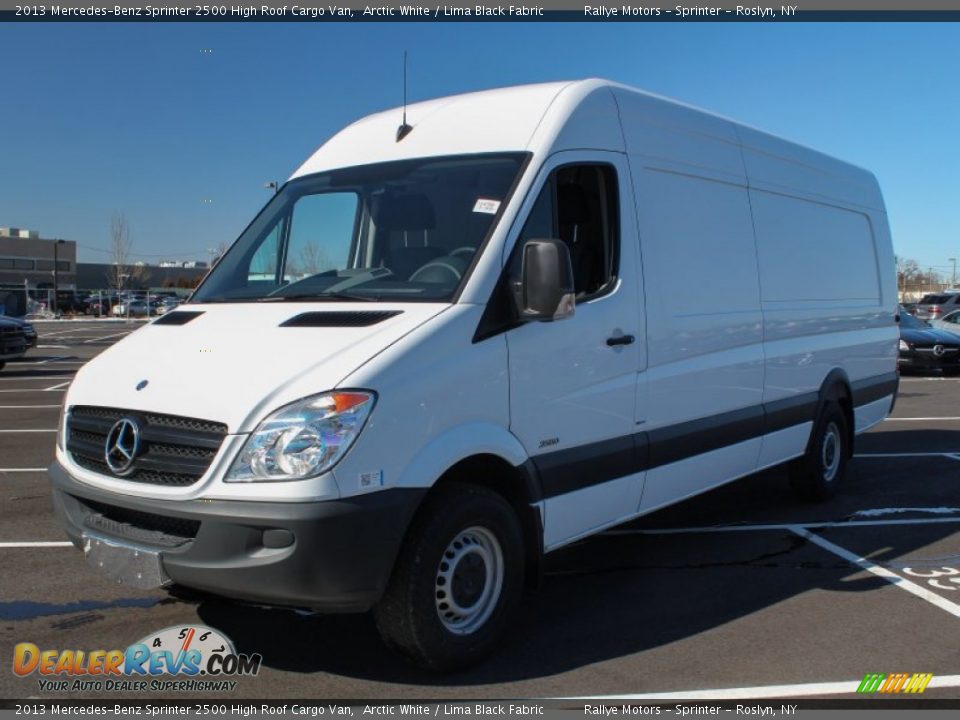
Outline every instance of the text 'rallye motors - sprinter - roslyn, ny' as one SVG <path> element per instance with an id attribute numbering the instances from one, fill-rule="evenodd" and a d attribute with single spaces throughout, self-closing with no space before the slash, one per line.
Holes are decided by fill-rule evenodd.
<path id="1" fill-rule="evenodd" d="M 147 586 L 180 585 L 249 602 L 333 612 L 372 610 L 386 643 L 421 665 L 446 670 L 472 663 L 492 647 L 517 609 L 524 585 L 537 578 L 543 553 L 769 466 L 790 462 L 792 483 L 804 498 L 829 499 L 843 476 L 856 436 L 888 415 L 897 390 L 896 292 L 888 224 L 876 180 L 863 170 L 714 115 L 616 84 L 593 80 L 511 88 L 428 101 L 401 110 L 365 117 L 333 137 L 300 167 L 214 267 L 189 302 L 137 331 L 83 366 L 68 391 L 51 474 L 58 514 L 69 535 L 95 565 L 121 581 Z"/>

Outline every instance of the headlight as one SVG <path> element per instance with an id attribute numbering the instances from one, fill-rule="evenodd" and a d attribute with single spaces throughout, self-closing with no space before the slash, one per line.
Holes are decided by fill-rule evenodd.
<path id="1" fill-rule="evenodd" d="M 67 393 L 64 393 L 64 399 L 61 406 L 57 431 L 56 440 L 57 446 L 62 452 L 66 452 L 65 443 L 65 439 L 68 407 L 66 401 L 67 397 Z"/>
<path id="2" fill-rule="evenodd" d="M 899 342 L 899 350 L 902 351 L 909 351 L 912 349 L 910 345 L 905 341 L 901 339 Z"/>
<path id="3" fill-rule="evenodd" d="M 265 419 L 249 437 L 224 480 L 231 482 L 287 481 L 304 479 L 318 475 L 332 468 L 347 452 L 362 430 L 376 400 L 375 394 L 365 391 L 345 391 L 324 393 L 301 400 L 277 410 Z"/>

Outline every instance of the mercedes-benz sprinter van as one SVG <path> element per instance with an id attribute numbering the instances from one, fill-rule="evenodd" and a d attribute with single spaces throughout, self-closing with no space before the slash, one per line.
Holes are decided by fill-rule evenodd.
<path id="1" fill-rule="evenodd" d="M 399 109 L 363 118 L 333 137 L 300 167 L 213 268 L 188 303 L 141 328 L 82 367 L 68 391 L 51 475 L 58 514 L 71 539 L 95 566 L 122 582 L 140 586 L 178 585 L 255 603 L 336 612 L 372 610 L 386 643 L 420 664 L 441 670 L 462 666 L 487 653 L 511 618 L 546 552 L 770 466 L 790 462 L 793 484 L 804 498 L 829 499 L 842 479 L 856 436 L 886 417 L 897 393 L 897 302 L 889 227 L 877 181 L 864 170 L 706 112 L 610 82 L 591 80 L 510 88 L 433 100 Z"/>

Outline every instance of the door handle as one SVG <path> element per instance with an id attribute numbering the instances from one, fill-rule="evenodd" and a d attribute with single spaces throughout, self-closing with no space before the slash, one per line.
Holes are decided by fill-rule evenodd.
<path id="1" fill-rule="evenodd" d="M 606 340 L 606 345 L 612 347 L 630 345 L 635 341 L 635 337 L 632 335 L 620 335 L 622 336 L 611 337 Z"/>

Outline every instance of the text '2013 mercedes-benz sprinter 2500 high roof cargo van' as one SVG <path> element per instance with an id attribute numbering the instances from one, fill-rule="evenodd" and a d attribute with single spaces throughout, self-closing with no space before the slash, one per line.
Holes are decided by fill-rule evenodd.
<path id="1" fill-rule="evenodd" d="M 479 92 L 411 105 L 400 133 L 401 109 L 363 118 L 333 137 L 300 167 L 214 267 L 187 304 L 138 330 L 82 367 L 67 394 L 51 475 L 58 514 L 69 536 L 93 564 L 122 582 L 145 586 L 179 585 L 254 603 L 333 612 L 372 610 L 386 643 L 421 665 L 447 670 L 473 662 L 491 648 L 517 609 L 524 586 L 537 578 L 543 553 L 767 467 L 789 462 L 793 486 L 806 499 L 829 499 L 842 479 L 857 435 L 883 420 L 897 391 L 897 301 L 888 223 L 878 185 L 871 173 L 712 114 L 610 82 L 591 80 Z"/>

